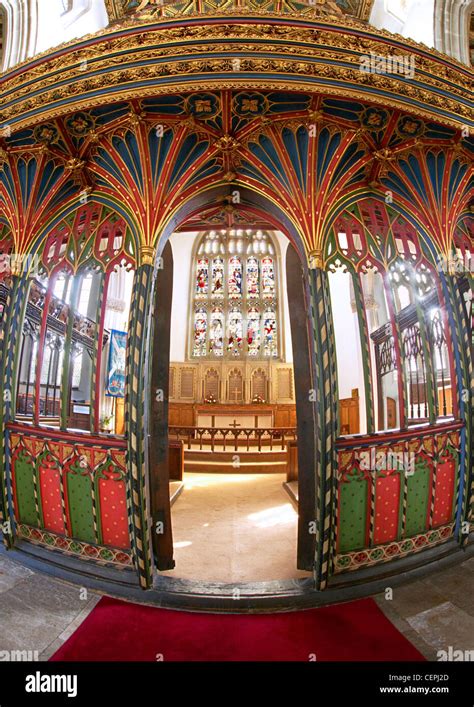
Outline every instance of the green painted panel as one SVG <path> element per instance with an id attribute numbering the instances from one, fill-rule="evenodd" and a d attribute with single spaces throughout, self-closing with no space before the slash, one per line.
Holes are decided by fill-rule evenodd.
<path id="1" fill-rule="evenodd" d="M 339 540 L 338 547 L 338 552 L 342 553 L 360 549 L 366 547 L 365 536 L 366 538 L 367 502 L 367 495 L 368 491 L 367 480 L 352 480 L 346 483 L 340 483 L 339 487 L 340 491 L 339 527 L 338 536 Z"/>
<path id="2" fill-rule="evenodd" d="M 21 522 L 35 527 L 39 527 L 38 515 L 36 510 L 34 480 L 34 469 L 32 459 L 26 454 L 20 453 L 14 463 L 14 472 L 16 487 L 16 495 L 17 507 L 16 511 L 18 518 Z"/>
<path id="3" fill-rule="evenodd" d="M 81 474 L 68 473 L 67 478 L 68 500 L 71 523 L 72 536 L 77 539 L 93 543 L 95 542 L 94 524 L 91 481 L 88 474 L 81 475 Z"/>
<path id="4" fill-rule="evenodd" d="M 405 537 L 410 537 L 426 531 L 426 521 L 430 490 L 430 470 L 429 466 L 425 460 L 418 460 L 415 465 L 415 473 L 407 478 L 407 509 Z"/>

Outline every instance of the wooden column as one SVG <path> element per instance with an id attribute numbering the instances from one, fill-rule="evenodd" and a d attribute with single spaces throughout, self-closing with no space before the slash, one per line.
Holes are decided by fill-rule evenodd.
<path id="1" fill-rule="evenodd" d="M 375 431 L 375 422 L 374 399 L 372 386 L 370 340 L 370 336 L 364 297 L 364 293 L 360 274 L 352 270 L 351 274 L 353 285 L 360 339 L 364 384 L 366 415 L 367 434 L 369 434 Z"/>
<path id="2" fill-rule="evenodd" d="M 66 333 L 64 345 L 64 354 L 62 375 L 61 382 L 61 400 L 60 429 L 64 431 L 67 429 L 69 422 L 72 387 L 73 363 L 73 341 L 72 341 L 74 321 L 74 315 L 77 309 L 80 290 L 81 278 L 73 274 L 69 274 L 73 279 L 71 291 L 71 295 L 66 328 Z M 39 413 L 39 395 L 41 379 L 41 367 L 37 367 L 37 396 L 36 404 L 37 416 Z M 39 421 L 35 420 L 36 424 Z"/>
<path id="3" fill-rule="evenodd" d="M 402 337 L 399 325 L 397 320 L 393 292 L 388 270 L 382 274 L 388 309 L 394 343 L 394 347 L 396 359 L 398 375 L 398 392 L 399 398 L 398 402 L 399 416 L 399 426 L 402 431 L 408 428 L 408 403 L 406 374 L 404 362 Z"/>
<path id="4" fill-rule="evenodd" d="M 1 385 L 2 397 L 0 403 L 1 446 L 0 463 L 0 523 L 3 528 L 3 542 L 7 548 L 13 547 L 14 538 L 14 529 L 13 518 L 10 512 L 8 497 L 8 489 L 11 483 L 8 473 L 7 462 L 7 451 L 8 439 L 5 425 L 15 416 L 16 404 L 16 390 L 18 371 L 18 355 L 21 339 L 21 333 L 26 309 L 29 287 L 29 282 L 26 275 L 22 276 L 14 275 L 12 279 L 10 293 L 8 297 L 3 318 L 3 322 L 0 328 L 0 353 Z"/>
<path id="5" fill-rule="evenodd" d="M 297 568 L 314 572 L 316 556 L 316 535 L 314 531 L 316 520 L 316 487 L 315 478 L 317 474 L 316 461 L 316 408 L 310 397 L 310 391 L 314 389 L 316 384 L 314 379 L 315 367 L 310 337 L 312 328 L 309 322 L 309 294 L 302 264 L 295 249 L 289 244 L 287 253 L 286 264 L 287 287 L 293 350 L 293 359 L 297 416 L 298 454 L 298 529 Z"/>
<path id="6" fill-rule="evenodd" d="M 99 432 L 100 424 L 101 381 L 105 377 L 102 368 L 103 342 L 106 311 L 106 305 L 110 276 L 110 272 L 106 273 L 101 272 L 99 281 L 95 322 L 94 343 L 92 365 L 90 381 L 90 419 L 89 426 L 91 432 L 96 434 Z M 123 400 L 120 399 L 121 404 L 123 408 Z M 117 421 L 115 432 L 117 433 Z M 122 435 L 123 431 L 118 433 Z M 115 400 L 117 405 L 118 399 Z"/>
<path id="7" fill-rule="evenodd" d="M 424 386 L 428 404 L 428 415 L 430 424 L 434 424 L 439 413 L 438 406 L 437 384 L 434 365 L 435 355 L 431 343 L 431 339 L 429 335 L 429 329 L 430 323 L 428 317 L 428 313 L 424 311 L 420 304 L 417 292 L 416 272 L 411 267 L 410 272 L 410 279 L 412 291 L 415 295 L 414 298 L 422 345 L 425 370 L 424 372 L 425 376 Z M 419 396 L 419 389 L 416 394 Z"/>
<path id="8" fill-rule="evenodd" d="M 148 449 L 152 519 L 153 523 L 152 534 L 155 562 L 158 569 L 163 571 L 174 568 L 172 531 L 169 488 L 169 449 L 168 426 L 169 397 L 170 330 L 173 282 L 173 259 L 171 246 L 169 241 L 162 252 L 162 268 L 157 273 L 154 297 L 153 330 L 150 368 L 151 372 L 150 385 L 151 394 L 150 405 L 151 410 L 149 430 Z"/>
<path id="9" fill-rule="evenodd" d="M 328 277 L 327 273 L 322 268 L 320 254 L 315 254 L 309 270 L 309 276 L 311 300 L 311 322 L 313 330 L 316 371 L 314 377 L 315 383 L 316 433 L 316 511 L 317 523 L 315 579 L 316 589 L 322 590 L 326 588 L 331 573 L 336 541 L 336 528 L 335 524 L 337 491 L 337 457 L 335 445 L 339 426 L 337 372 L 335 342 Z"/>

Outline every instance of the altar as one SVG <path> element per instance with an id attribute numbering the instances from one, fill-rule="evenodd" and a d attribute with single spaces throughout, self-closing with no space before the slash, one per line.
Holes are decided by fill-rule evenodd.
<path id="1" fill-rule="evenodd" d="M 274 421 L 274 411 L 272 406 L 261 404 L 231 405 L 209 403 L 196 406 L 195 411 L 196 427 L 231 428 L 235 429 L 244 428 L 272 428 Z"/>

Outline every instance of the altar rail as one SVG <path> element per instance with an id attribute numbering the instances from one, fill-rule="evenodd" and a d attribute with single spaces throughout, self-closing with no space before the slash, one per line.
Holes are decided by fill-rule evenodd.
<path id="1" fill-rule="evenodd" d="M 444 542 L 453 535 L 459 492 L 460 431 L 463 425 L 460 421 L 406 431 L 339 439 L 337 443 L 338 464 L 336 502 L 334 512 L 336 519 L 333 543 L 334 572 L 337 573 L 392 560 Z"/>
<path id="2" fill-rule="evenodd" d="M 10 423 L 7 427 L 7 446 L 14 515 L 17 535 L 32 542 L 105 564 L 131 566 L 129 522 L 129 497 L 126 478 L 126 441 L 108 434 L 107 438 Z"/>
<path id="3" fill-rule="evenodd" d="M 212 451 L 226 451 L 230 448 L 236 451 L 255 451 L 285 449 L 290 441 L 295 441 L 297 437 L 296 428 L 292 427 L 264 428 L 235 428 L 201 427 L 188 426 L 184 427 L 170 426 L 169 431 L 170 440 L 181 440 L 185 443 L 188 450 L 195 449 L 206 449 Z"/>

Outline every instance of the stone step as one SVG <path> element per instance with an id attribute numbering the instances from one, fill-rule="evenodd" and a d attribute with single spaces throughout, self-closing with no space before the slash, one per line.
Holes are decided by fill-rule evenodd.
<path id="1" fill-rule="evenodd" d="M 228 473 L 286 473 L 287 465 L 287 450 L 276 452 L 245 452 L 230 452 L 198 450 L 184 450 L 184 468 L 185 472 Z"/>

